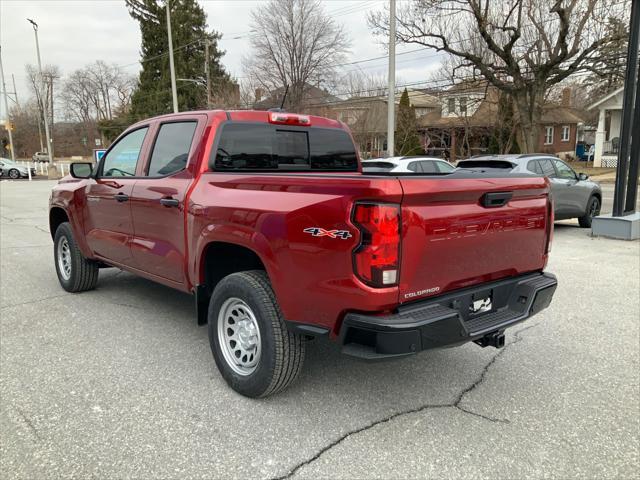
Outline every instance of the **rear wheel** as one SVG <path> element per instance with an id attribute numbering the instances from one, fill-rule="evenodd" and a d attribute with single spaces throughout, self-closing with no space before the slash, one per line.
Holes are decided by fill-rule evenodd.
<path id="1" fill-rule="evenodd" d="M 58 227 L 55 233 L 54 242 L 54 253 L 55 265 L 58 279 L 62 287 L 67 291 L 74 293 L 94 289 L 97 283 L 99 267 L 97 263 L 84 257 L 77 246 L 74 239 L 70 224 L 67 222 L 63 222 Z"/>
<path id="2" fill-rule="evenodd" d="M 589 200 L 587 207 L 586 214 L 583 216 L 578 218 L 579 224 L 582 228 L 590 228 L 592 223 L 592 219 L 600 214 L 600 201 L 597 196 L 592 196 Z"/>
<path id="3" fill-rule="evenodd" d="M 12 169 L 8 172 L 8 176 L 12 179 L 16 179 L 20 178 L 20 172 L 16 169 Z"/>
<path id="4" fill-rule="evenodd" d="M 248 397 L 263 397 L 282 391 L 297 378 L 303 365 L 305 350 L 304 338 L 288 331 L 266 273 L 262 271 L 248 271 L 232 274 L 224 278 L 216 287 L 211 298 L 208 313 L 208 330 L 211 349 L 218 368 L 229 386 L 239 393 Z"/>

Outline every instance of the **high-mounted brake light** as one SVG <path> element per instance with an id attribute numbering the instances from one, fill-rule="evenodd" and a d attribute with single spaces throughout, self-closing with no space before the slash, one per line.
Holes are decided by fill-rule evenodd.
<path id="1" fill-rule="evenodd" d="M 311 122 L 310 117 L 306 115 L 301 115 L 288 113 L 276 112 L 270 112 L 269 119 L 270 123 L 276 124 L 293 125 L 310 126 Z"/>
<path id="2" fill-rule="evenodd" d="M 378 287 L 386 287 L 396 285 L 398 281 L 400 250 L 400 210 L 399 205 L 385 204 L 364 203 L 355 205 L 353 215 L 353 222 L 361 231 L 361 243 L 353 253 L 355 273 L 362 281 L 371 286 Z"/>

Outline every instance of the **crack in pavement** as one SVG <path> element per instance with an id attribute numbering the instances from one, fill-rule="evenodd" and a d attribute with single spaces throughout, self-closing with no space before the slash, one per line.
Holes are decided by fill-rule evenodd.
<path id="1" fill-rule="evenodd" d="M 271 480 L 283 480 L 291 478 L 301 469 L 317 460 L 329 450 L 342 443 L 350 437 L 391 421 L 399 417 L 423 412 L 432 409 L 454 408 L 464 413 L 495 423 L 509 424 L 510 420 L 493 418 L 473 411 L 460 406 L 465 397 L 481 385 L 485 380 L 489 370 L 504 353 L 514 345 L 522 341 L 521 334 L 526 331 L 538 326 L 540 322 L 519 330 L 514 333 L 514 340 L 505 346 L 486 364 L 477 380 L 468 387 L 461 391 L 453 402 L 442 404 L 428 404 L 411 409 L 395 413 L 382 419 L 374 421 L 364 426 L 346 433 L 322 448 L 310 458 L 299 463 L 283 475 L 271 478 Z"/>
<path id="2" fill-rule="evenodd" d="M 69 293 L 65 293 L 63 294 L 57 295 L 38 299 L 20 303 L 12 304 L 4 306 L 1 307 L 0 310 L 3 310 L 16 307 L 18 306 L 22 306 L 41 302 L 49 300 L 63 297 L 67 296 L 71 296 L 73 295 Z"/>
<path id="3" fill-rule="evenodd" d="M 13 406 L 16 411 L 29 428 L 33 435 L 38 441 L 42 441 L 42 440 L 35 426 L 30 419 L 19 407 L 14 404 Z"/>

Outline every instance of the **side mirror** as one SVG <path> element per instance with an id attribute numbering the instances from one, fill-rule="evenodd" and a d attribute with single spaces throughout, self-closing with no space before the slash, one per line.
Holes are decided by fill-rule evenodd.
<path id="1" fill-rule="evenodd" d="M 73 178 L 81 179 L 85 179 L 90 178 L 93 170 L 93 163 L 72 163 L 70 166 L 70 173 Z"/>
<path id="2" fill-rule="evenodd" d="M 579 173 L 578 176 L 578 180 L 583 181 L 588 180 L 590 176 L 584 173 Z"/>

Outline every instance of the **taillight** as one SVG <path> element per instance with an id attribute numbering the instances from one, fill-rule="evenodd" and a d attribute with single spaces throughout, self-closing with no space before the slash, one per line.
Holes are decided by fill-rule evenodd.
<path id="1" fill-rule="evenodd" d="M 354 252 L 354 269 L 359 278 L 368 285 L 376 287 L 384 287 L 396 285 L 398 281 L 400 249 L 400 205 L 365 203 L 355 205 L 353 215 L 353 222 L 359 229 L 361 233 L 361 242 L 359 246 Z"/>
<path id="2" fill-rule="evenodd" d="M 288 113 L 276 112 L 271 112 L 269 118 L 270 123 L 277 124 L 291 125 L 310 126 L 311 122 L 310 117 L 306 115 L 301 115 Z"/>
<path id="3" fill-rule="evenodd" d="M 555 215 L 554 210 L 554 204 L 553 200 L 550 196 L 547 205 L 548 212 L 547 221 L 548 221 L 547 226 L 547 242 L 546 246 L 545 253 L 549 253 L 551 250 L 553 238 L 554 228 Z"/>

